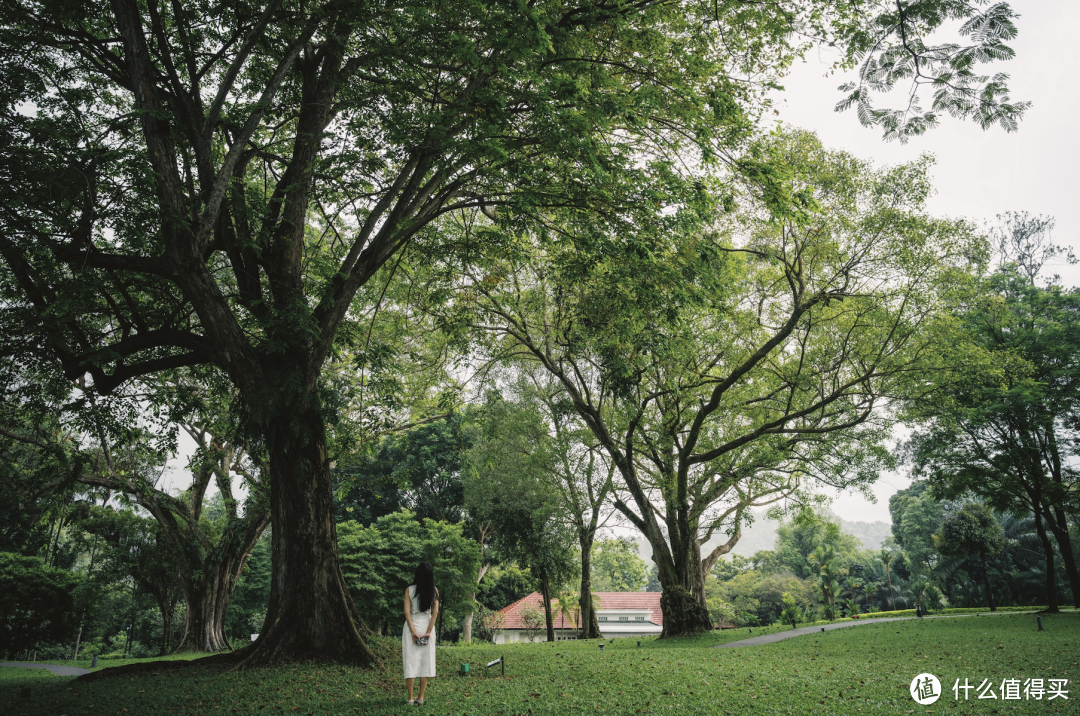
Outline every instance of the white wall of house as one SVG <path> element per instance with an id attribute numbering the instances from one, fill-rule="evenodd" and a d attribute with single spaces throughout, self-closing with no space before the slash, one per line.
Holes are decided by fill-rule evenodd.
<path id="1" fill-rule="evenodd" d="M 601 635 L 606 638 L 657 636 L 662 632 L 662 627 L 651 621 L 651 611 L 647 609 L 598 609 L 597 614 Z M 500 629 L 494 638 L 495 644 L 541 642 L 547 641 L 546 628 L 541 628 L 532 639 L 524 629 Z M 567 640 L 576 639 L 577 629 L 555 629 L 557 640 Z"/>

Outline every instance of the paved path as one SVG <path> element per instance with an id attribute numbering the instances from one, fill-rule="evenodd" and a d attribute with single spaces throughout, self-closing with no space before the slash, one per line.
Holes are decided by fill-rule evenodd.
<path id="1" fill-rule="evenodd" d="M 0 662 L 0 667 L 29 668 L 46 669 L 59 676 L 79 676 L 91 673 L 89 670 L 76 667 L 59 665 L 22 662 Z"/>
<path id="2" fill-rule="evenodd" d="M 802 635 L 862 625 L 919 619 L 918 617 L 894 617 L 874 619 L 861 620 L 794 629 L 789 631 L 779 632 L 714 646 L 713 648 L 735 648 L 768 644 Z M 959 614 L 957 615 L 942 615 L 922 617 L 921 619 L 948 618 L 975 616 L 974 614 Z"/>

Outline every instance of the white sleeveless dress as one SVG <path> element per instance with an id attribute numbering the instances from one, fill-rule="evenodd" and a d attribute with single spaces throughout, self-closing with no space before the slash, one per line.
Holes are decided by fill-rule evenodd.
<path id="1" fill-rule="evenodd" d="M 426 646 L 417 646 L 413 641 L 408 622 L 404 622 L 402 636 L 402 648 L 404 675 L 406 679 L 436 676 L 436 660 L 435 655 L 436 637 L 433 631 Z M 409 589 L 411 617 L 418 636 L 423 636 L 427 629 L 431 619 L 431 609 L 425 612 L 420 612 L 420 604 L 415 585 L 410 585 Z"/>

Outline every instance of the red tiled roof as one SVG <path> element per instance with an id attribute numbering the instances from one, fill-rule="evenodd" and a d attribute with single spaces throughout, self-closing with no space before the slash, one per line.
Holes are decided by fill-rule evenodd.
<path id="1" fill-rule="evenodd" d="M 660 606 L 661 592 L 594 592 L 593 594 L 599 601 L 599 609 L 650 609 L 650 621 L 662 626 L 662 612 Z M 534 592 L 498 611 L 503 615 L 502 629 L 522 629 L 520 613 L 525 606 L 532 606 L 543 610 L 542 595 L 538 592 Z M 555 629 L 574 629 L 576 625 L 557 610 L 556 600 L 552 599 L 553 625 Z"/>

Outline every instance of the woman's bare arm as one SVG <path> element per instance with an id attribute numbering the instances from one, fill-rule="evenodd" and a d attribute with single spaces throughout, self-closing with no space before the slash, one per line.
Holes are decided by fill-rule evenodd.
<path id="1" fill-rule="evenodd" d="M 404 595 L 404 612 L 405 618 L 413 637 L 417 636 L 416 631 L 411 616 L 411 600 L 408 587 L 406 589 Z"/>
<path id="2" fill-rule="evenodd" d="M 430 636 L 432 630 L 437 620 L 439 608 L 438 592 L 436 589 L 436 594 L 432 606 L 432 616 L 429 622 L 425 636 Z"/>

